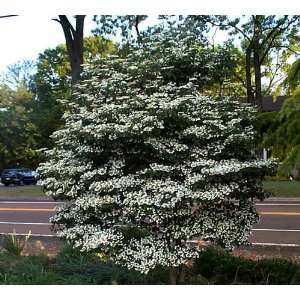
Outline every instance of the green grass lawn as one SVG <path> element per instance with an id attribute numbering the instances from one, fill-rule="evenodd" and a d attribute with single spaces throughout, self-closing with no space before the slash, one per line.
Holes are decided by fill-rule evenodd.
<path id="1" fill-rule="evenodd" d="M 300 181 L 274 181 L 268 180 L 263 183 L 265 190 L 271 192 L 273 197 L 300 197 Z"/>
<path id="2" fill-rule="evenodd" d="M 45 195 L 40 186 L 30 185 L 32 186 L 15 186 L 1 187 L 0 190 L 0 197 L 14 197 L 18 198 L 27 197 L 45 197 Z"/>

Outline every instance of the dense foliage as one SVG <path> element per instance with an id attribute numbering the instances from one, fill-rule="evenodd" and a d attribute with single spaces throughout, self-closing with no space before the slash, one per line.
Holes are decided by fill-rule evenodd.
<path id="1" fill-rule="evenodd" d="M 129 271 L 125 268 L 116 265 L 108 261 L 104 262 L 99 260 L 98 256 L 90 254 L 86 255 L 66 244 L 60 251 L 55 258 L 50 258 L 44 255 L 28 256 L 16 256 L 4 250 L 0 251 L 0 284 L 89 284 L 87 285 L 95 284 L 99 285 L 104 284 L 124 284 L 129 285 L 134 284 L 139 285 L 152 284 L 169 284 L 168 269 L 164 268 L 157 268 L 146 275 L 143 275 L 135 271 Z M 215 249 L 208 249 L 200 253 L 199 257 L 194 263 L 193 267 L 187 270 L 182 284 L 275 284 L 300 284 L 300 270 L 299 265 L 291 261 L 282 259 L 264 259 L 256 261 L 234 256 L 229 253 Z"/>
<path id="2" fill-rule="evenodd" d="M 286 100 L 283 106 L 279 112 L 263 114 L 258 121 L 258 127 L 261 133 L 261 137 L 262 145 L 271 151 L 273 157 L 277 158 L 281 162 L 278 171 L 278 175 L 286 177 L 292 176 L 297 179 L 299 178 L 300 162 L 300 143 L 299 134 L 300 124 L 299 120 L 300 114 L 300 109 L 299 98 L 290 97 L 292 98 Z"/>
<path id="3" fill-rule="evenodd" d="M 20 165 L 25 167 L 36 168 L 42 159 L 39 149 L 46 147 L 51 147 L 52 143 L 49 137 L 53 132 L 62 126 L 63 122 L 61 117 L 65 108 L 57 99 L 68 99 L 71 93 L 70 70 L 66 48 L 63 44 L 56 47 L 46 50 L 40 54 L 36 62 L 26 61 L 22 61 L 8 67 L 7 72 L 2 75 L 0 87 L 0 171 L 4 168 Z M 105 56 L 115 51 L 115 46 L 112 42 L 100 37 L 89 37 L 84 39 L 84 43 L 85 49 L 84 53 L 85 59 L 96 56 Z"/>
<path id="4" fill-rule="evenodd" d="M 55 148 L 47 152 L 48 160 L 39 167 L 43 186 L 50 196 L 67 201 L 54 218 L 53 222 L 62 226 L 60 234 L 70 240 L 83 251 L 100 251 L 108 254 L 112 260 L 129 268 L 145 273 L 159 265 L 174 267 L 182 265 L 189 259 L 197 258 L 199 250 L 186 244 L 187 240 L 198 237 L 230 249 L 248 242 L 251 227 L 257 220 L 257 215 L 253 202 L 254 198 L 263 199 L 265 195 L 261 186 L 261 180 L 273 164 L 268 161 L 258 161 L 252 151 L 254 135 L 252 123 L 255 117 L 253 108 L 228 99 L 215 100 L 198 94 L 197 90 L 201 84 L 201 75 L 197 72 L 183 78 L 169 75 L 178 67 L 172 62 L 188 56 L 186 42 L 182 40 L 177 43 L 173 42 L 161 57 L 145 54 L 146 48 L 134 51 L 127 59 L 116 56 L 101 60 L 85 67 L 84 79 L 77 87 L 64 115 L 65 127 L 54 133 Z M 151 42 L 148 49 L 155 54 L 158 50 L 157 44 Z M 193 70 L 193 61 L 188 70 Z"/>
<path id="5" fill-rule="evenodd" d="M 16 166 L 20 164 L 24 164 L 28 166 L 37 166 L 37 154 L 35 150 L 37 147 L 37 142 L 39 135 L 36 127 L 30 118 L 30 113 L 32 110 L 32 95 L 25 87 L 20 86 L 15 90 L 13 90 L 9 87 L 3 84 L 0 88 L 0 170 L 5 167 L 12 166 Z"/>
<path id="6" fill-rule="evenodd" d="M 65 45 L 58 45 L 58 47 L 47 49 L 39 55 L 36 65 L 36 72 L 33 77 L 34 85 L 33 91 L 36 96 L 36 100 L 34 104 L 32 116 L 33 121 L 40 133 L 39 145 L 41 147 L 52 147 L 50 136 L 53 132 L 59 128 L 63 123 L 61 118 L 65 108 L 58 100 L 61 99 L 69 99 L 71 92 L 71 80 L 70 75 L 71 69 L 66 48 Z M 84 39 L 84 58 L 88 59 L 95 56 L 105 56 L 111 53 L 116 49 L 114 45 L 111 41 L 98 37 L 88 37 Z"/>

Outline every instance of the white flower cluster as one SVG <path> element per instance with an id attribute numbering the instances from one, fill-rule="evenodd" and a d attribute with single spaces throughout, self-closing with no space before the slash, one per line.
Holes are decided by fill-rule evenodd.
<path id="1" fill-rule="evenodd" d="M 197 257 L 198 249 L 188 246 L 186 241 L 196 237 L 230 248 L 247 243 L 251 227 L 258 219 L 253 203 L 254 198 L 264 198 L 260 178 L 272 168 L 272 162 L 257 161 L 253 155 L 253 109 L 240 103 L 226 99 L 216 100 L 197 94 L 192 84 L 182 85 L 163 82 L 161 72 L 151 67 L 159 63 L 141 59 L 138 52 L 126 59 L 116 57 L 102 58 L 95 64 L 85 66 L 84 80 L 77 86 L 65 117 L 65 127 L 53 134 L 57 146 L 47 152 L 48 160 L 39 167 L 41 183 L 49 194 L 66 202 L 52 221 L 60 225 L 60 235 L 70 240 L 84 251 L 104 251 L 116 262 L 145 273 L 159 265 L 166 266 L 177 266 L 189 259 Z M 172 54 L 182 55 L 179 51 Z"/>
<path id="2" fill-rule="evenodd" d="M 79 225 L 66 230 L 62 236 L 67 235 L 77 241 L 74 246 L 79 247 L 83 250 L 90 250 L 96 248 L 100 245 L 104 248 L 113 248 L 118 246 L 122 244 L 122 235 L 115 230 L 111 228 L 106 230 L 98 226 L 88 225 L 83 226 Z"/>
<path id="3" fill-rule="evenodd" d="M 186 245 L 176 245 L 172 247 L 168 244 L 166 240 L 161 240 L 152 236 L 146 237 L 138 240 L 136 239 L 131 239 L 130 244 L 126 247 L 124 247 L 122 252 L 121 252 L 115 257 L 115 261 L 125 266 L 129 269 L 134 269 L 143 273 L 148 273 L 149 270 L 154 269 L 157 265 L 164 266 L 174 266 L 174 267 L 182 265 L 190 259 L 197 258 L 198 256 L 198 250 L 194 248 L 190 248 Z"/>

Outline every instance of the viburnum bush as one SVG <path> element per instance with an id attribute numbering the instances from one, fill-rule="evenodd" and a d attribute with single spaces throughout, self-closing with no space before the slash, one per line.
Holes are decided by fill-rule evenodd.
<path id="1" fill-rule="evenodd" d="M 141 60 L 142 50 L 137 50 L 126 58 L 114 56 L 86 65 L 82 81 L 75 89 L 72 102 L 66 103 L 68 110 L 64 115 L 65 127 L 53 134 L 56 147 L 46 152 L 48 160 L 40 165 L 41 183 L 49 195 L 65 202 L 52 221 L 59 226 L 59 235 L 71 241 L 83 251 L 97 251 L 108 254 L 112 261 L 144 273 L 158 266 L 177 267 L 198 256 L 200 250 L 186 242 L 195 238 L 205 240 L 229 249 L 247 243 L 252 225 L 258 220 L 253 199 L 264 199 L 261 181 L 273 166 L 273 162 L 257 160 L 254 154 L 254 133 L 252 124 L 255 117 L 254 109 L 242 103 L 227 99 L 216 100 L 199 95 L 193 77 L 187 83 L 179 84 L 166 79 L 161 72 L 173 67 L 164 65 L 164 61 Z"/>

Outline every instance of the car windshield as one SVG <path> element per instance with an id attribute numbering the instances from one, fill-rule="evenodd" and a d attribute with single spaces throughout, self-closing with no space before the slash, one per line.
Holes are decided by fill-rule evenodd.
<path id="1" fill-rule="evenodd" d="M 27 169 L 23 168 L 25 169 L 19 169 L 18 172 L 31 172 L 31 170 Z"/>
<path id="2" fill-rule="evenodd" d="M 17 172 L 16 171 L 15 169 L 11 169 L 7 170 L 4 170 L 2 174 L 5 175 L 13 175 Z"/>

